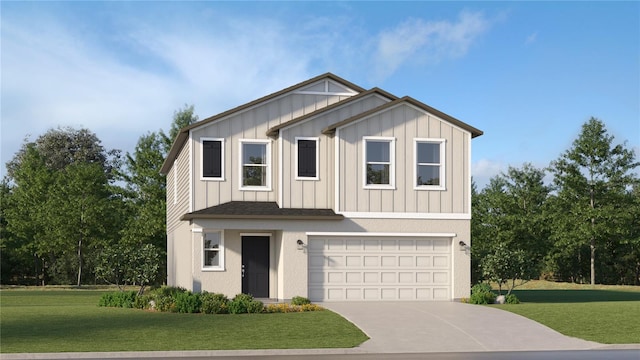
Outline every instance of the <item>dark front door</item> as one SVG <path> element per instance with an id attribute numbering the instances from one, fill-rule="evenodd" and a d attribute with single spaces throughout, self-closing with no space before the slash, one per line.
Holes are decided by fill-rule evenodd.
<path id="1" fill-rule="evenodd" d="M 257 298 L 269 298 L 269 236 L 242 236 L 242 293 L 249 294 Z"/>

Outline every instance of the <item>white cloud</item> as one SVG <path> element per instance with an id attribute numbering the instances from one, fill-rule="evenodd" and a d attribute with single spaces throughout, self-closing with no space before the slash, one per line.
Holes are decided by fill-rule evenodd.
<path id="1" fill-rule="evenodd" d="M 11 159 L 26 135 L 30 134 L 32 140 L 50 128 L 61 126 L 86 127 L 96 133 L 106 147 L 132 150 L 139 136 L 149 131 L 168 128 L 174 111 L 186 103 L 195 105 L 196 111 L 203 118 L 302 80 L 308 77 L 308 59 L 296 53 L 295 48 L 279 40 L 285 38 L 286 30 L 272 24 L 254 24 L 257 32 L 241 31 L 241 23 L 226 34 L 208 34 L 204 31 L 191 33 L 170 31 L 152 25 L 122 29 L 122 36 L 127 43 L 120 46 L 134 46 L 138 56 L 147 58 L 146 64 L 153 63 L 158 66 L 148 66 L 123 59 L 121 54 L 101 44 L 92 44 L 80 32 L 55 21 L 35 21 L 27 27 L 21 22 L 3 18 L 2 31 L 2 166 Z"/>
<path id="2" fill-rule="evenodd" d="M 456 21 L 407 20 L 388 31 L 372 37 L 365 27 L 348 15 L 317 17 L 293 21 L 271 17 L 240 18 L 219 13 L 204 13 L 199 16 L 177 16 L 169 20 L 155 13 L 146 17 L 140 14 L 115 11 L 112 15 L 101 15 L 99 24 L 93 24 L 93 19 L 71 12 L 70 17 L 42 12 L 8 15 L 4 13 L 2 19 L 2 130 L 1 169 L 19 148 L 25 136 L 30 134 L 32 139 L 57 126 L 85 127 L 96 133 L 105 147 L 131 151 L 142 133 L 168 128 L 174 111 L 186 104 L 193 104 L 201 119 L 327 71 L 354 81 L 354 73 L 365 77 L 373 60 L 385 78 L 414 55 L 435 62 L 464 55 L 476 38 L 488 28 L 489 23 L 481 13 L 461 12 Z"/>
<path id="3" fill-rule="evenodd" d="M 477 186 L 478 190 L 480 190 L 486 186 L 489 182 L 489 180 L 502 172 L 507 170 L 508 166 L 500 162 L 496 162 L 491 160 L 485 159 L 480 159 L 479 161 L 473 162 L 471 166 L 471 170 L 472 176 Z"/>
<path id="4" fill-rule="evenodd" d="M 474 41 L 490 27 L 490 21 L 480 12 L 462 11 L 456 21 L 426 21 L 422 19 L 410 19 L 389 30 L 380 33 L 377 41 L 376 66 L 377 76 L 383 78 L 392 73 L 404 63 L 409 61 L 437 63 L 446 59 L 457 58 L 465 55 Z"/>

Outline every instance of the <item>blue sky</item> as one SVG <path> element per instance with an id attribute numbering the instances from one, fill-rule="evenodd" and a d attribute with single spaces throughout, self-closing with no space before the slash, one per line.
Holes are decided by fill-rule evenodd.
<path id="1" fill-rule="evenodd" d="M 106 148 L 132 151 L 138 138 L 145 132 L 168 128 L 174 111 L 190 103 L 202 119 L 328 71 L 364 87 L 380 87 L 398 96 L 408 95 L 483 130 L 486 134 L 474 140 L 472 172 L 480 187 L 509 165 L 518 167 L 527 162 L 543 168 L 571 146 L 583 123 L 593 116 L 602 119 L 618 143 L 624 141 L 640 156 L 640 2 L 152 2 L 1 2 L 1 166 L 11 159 L 27 135 L 32 140 L 49 129 L 59 126 L 87 127 L 98 135 Z"/>

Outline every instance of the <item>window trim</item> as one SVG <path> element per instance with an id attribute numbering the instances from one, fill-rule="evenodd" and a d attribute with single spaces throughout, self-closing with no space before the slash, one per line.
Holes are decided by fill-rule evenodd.
<path id="1" fill-rule="evenodd" d="M 178 168 L 178 164 L 177 160 L 174 160 L 173 167 L 173 205 L 176 205 L 178 202 L 178 188 L 177 184 L 178 180 L 177 176 Z"/>
<path id="2" fill-rule="evenodd" d="M 295 162 L 295 179 L 303 181 L 314 181 L 320 180 L 319 175 L 319 137 L 295 137 L 294 164 Z M 298 145 L 300 140 L 315 141 L 316 146 L 315 149 L 315 156 L 316 160 L 315 165 L 315 177 L 301 176 L 299 174 L 299 149 Z"/>
<path id="3" fill-rule="evenodd" d="M 225 181 L 225 138 L 201 137 L 200 140 L 200 179 L 204 181 Z M 219 141 L 221 144 L 221 160 L 220 158 L 221 166 L 221 177 L 210 177 L 204 176 L 204 141 Z"/>
<path id="4" fill-rule="evenodd" d="M 362 136 L 362 152 L 363 156 L 362 161 L 362 181 L 364 189 L 377 189 L 394 190 L 396 189 L 395 182 L 395 171 L 396 161 L 395 157 L 396 137 L 369 136 Z M 369 141 L 384 142 L 389 142 L 389 184 L 367 184 L 367 144 Z"/>
<path id="5" fill-rule="evenodd" d="M 414 167 L 413 176 L 413 180 L 414 190 L 424 191 L 427 190 L 446 190 L 446 139 L 440 138 L 414 138 L 414 146 L 413 169 Z M 440 181 L 439 185 L 417 185 L 418 169 L 420 165 L 418 162 L 418 143 L 426 143 L 439 144 L 440 148 L 439 171 Z"/>
<path id="6" fill-rule="evenodd" d="M 203 230 L 201 238 L 201 245 L 200 247 L 202 252 L 201 255 L 201 271 L 225 271 L 225 259 L 224 230 Z M 206 234 L 210 233 L 218 233 L 220 237 L 220 245 L 218 251 L 220 257 L 218 266 L 205 266 L 205 255 L 207 250 L 204 248 Z M 208 250 L 211 251 L 216 251 L 214 250 Z"/>
<path id="7" fill-rule="evenodd" d="M 271 153 L 271 141 L 262 139 L 239 139 L 239 190 L 244 191 L 271 191 L 271 172 L 272 168 Z M 266 161 L 265 165 L 266 169 L 266 184 L 262 186 L 247 186 L 243 185 L 244 167 L 245 165 L 243 161 L 243 144 L 264 144 L 266 148 Z"/>

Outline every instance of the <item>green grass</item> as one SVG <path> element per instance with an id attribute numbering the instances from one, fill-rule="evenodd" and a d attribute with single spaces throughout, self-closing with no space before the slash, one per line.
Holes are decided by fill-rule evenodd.
<path id="1" fill-rule="evenodd" d="M 523 302 L 517 305 L 494 305 L 497 307 L 524 316 L 549 327 L 565 335 L 606 344 L 617 344 L 640 343 L 640 288 L 628 286 L 612 286 L 565 284 L 537 282 L 537 290 L 532 283 L 524 290 L 517 289 L 512 292 Z"/>
<path id="2" fill-rule="evenodd" d="M 277 314 L 218 315 L 162 313 L 130 309 L 104 308 L 96 306 L 103 291 L 71 290 L 36 291 L 32 290 L 2 290 L 0 294 L 0 340 L 2 353 L 36 352 L 78 352 L 182 350 L 205 350 L 313 348 L 340 348 L 357 346 L 368 338 L 358 328 L 338 315 L 329 311 Z"/>

